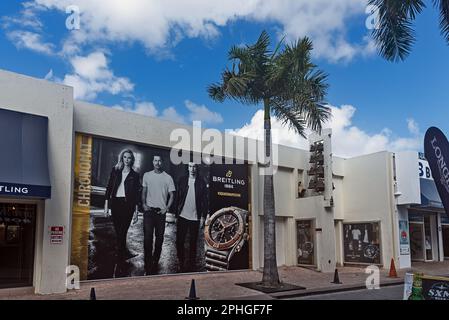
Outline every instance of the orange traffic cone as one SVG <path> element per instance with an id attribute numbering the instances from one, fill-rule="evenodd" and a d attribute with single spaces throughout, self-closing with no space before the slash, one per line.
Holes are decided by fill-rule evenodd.
<path id="1" fill-rule="evenodd" d="M 388 277 L 392 278 L 396 278 L 398 277 L 397 272 L 395 266 L 394 260 L 392 257 L 391 261 L 389 275 Z"/>

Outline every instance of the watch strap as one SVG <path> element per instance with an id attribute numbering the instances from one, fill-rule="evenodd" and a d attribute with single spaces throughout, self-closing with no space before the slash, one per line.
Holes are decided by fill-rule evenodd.
<path id="1" fill-rule="evenodd" d="M 229 267 L 229 257 L 231 250 L 216 250 L 208 246 L 205 253 L 206 267 L 207 271 L 227 271 Z"/>

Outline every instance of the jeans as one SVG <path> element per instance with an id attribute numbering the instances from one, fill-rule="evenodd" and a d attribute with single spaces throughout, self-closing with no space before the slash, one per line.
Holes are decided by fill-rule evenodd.
<path id="1" fill-rule="evenodd" d="M 188 271 L 194 271 L 196 262 L 197 247 L 198 235 L 200 225 L 200 221 L 192 221 L 185 219 L 181 217 L 178 217 L 177 224 L 177 233 L 176 242 L 177 252 L 180 268 L 182 270 L 184 270 L 185 254 L 185 242 L 187 234 L 189 234 L 190 241 L 189 242 L 189 262 Z"/>
<path id="2" fill-rule="evenodd" d="M 130 226 L 134 213 L 135 209 L 135 205 L 129 203 L 125 201 L 125 198 L 111 198 L 111 214 L 114 227 L 117 241 L 118 257 L 124 257 L 126 253 L 127 249 L 126 243 L 128 230 Z"/>
<path id="3" fill-rule="evenodd" d="M 157 268 L 161 254 L 165 231 L 166 215 L 159 214 L 156 210 L 144 211 L 144 255 L 145 269 L 146 273 L 153 273 L 155 268 Z M 153 249 L 153 235 L 155 237 L 154 252 Z"/>

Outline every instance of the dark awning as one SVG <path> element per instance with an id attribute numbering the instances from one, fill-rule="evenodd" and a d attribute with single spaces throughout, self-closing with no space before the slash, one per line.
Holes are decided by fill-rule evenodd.
<path id="1" fill-rule="evenodd" d="M 44 117 L 6 110 L 0 108 L 0 148 L 1 152 L 0 161 L 0 195 L 26 197 L 51 198 L 51 189 L 49 175 L 47 153 L 48 119 Z"/>
<path id="2" fill-rule="evenodd" d="M 425 179 L 420 179 L 421 195 L 421 205 L 426 207 L 439 208 L 444 208 L 434 181 L 433 180 Z"/>

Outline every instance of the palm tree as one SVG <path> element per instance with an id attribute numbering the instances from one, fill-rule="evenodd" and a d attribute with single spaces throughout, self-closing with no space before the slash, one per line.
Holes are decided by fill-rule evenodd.
<path id="1" fill-rule="evenodd" d="M 264 177 L 264 264 L 262 285 L 266 287 L 278 287 L 280 284 L 277 266 L 276 253 L 275 226 L 275 206 L 273 180 L 271 125 L 271 115 L 279 120 L 297 133 L 304 137 L 306 127 L 318 132 L 322 131 L 322 123 L 330 118 L 330 109 L 323 103 L 327 90 L 327 75 L 321 71 L 311 61 L 312 42 L 306 37 L 290 45 L 283 45 L 283 40 L 279 43 L 274 51 L 270 51 L 270 39 L 268 33 L 263 31 L 255 44 L 242 47 L 234 46 L 229 50 L 228 58 L 232 65 L 232 69 L 226 68 L 222 74 L 222 82 L 210 85 L 208 89 L 209 96 L 215 101 L 222 102 L 227 99 L 232 99 L 247 105 L 258 105 L 263 103 L 264 109 L 264 122 L 266 173 Z"/>
<path id="2" fill-rule="evenodd" d="M 413 27 L 413 22 L 426 6 L 423 0 L 369 0 L 369 5 L 373 5 L 378 11 L 378 24 L 377 28 L 373 30 L 372 35 L 382 57 L 390 61 L 404 61 L 409 54 L 415 42 L 416 37 Z M 435 7 L 438 7 L 440 14 L 439 22 L 442 35 L 449 44 L 449 0 L 432 0 Z"/>

